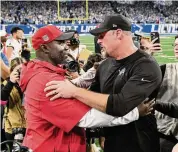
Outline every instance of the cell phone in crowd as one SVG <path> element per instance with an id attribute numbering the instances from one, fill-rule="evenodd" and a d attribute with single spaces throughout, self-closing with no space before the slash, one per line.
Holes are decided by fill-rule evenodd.
<path id="1" fill-rule="evenodd" d="M 150 33 L 151 41 L 155 40 L 154 43 L 160 43 L 160 37 L 158 32 L 152 32 Z M 155 39 L 156 39 L 156 40 Z"/>
<path id="2" fill-rule="evenodd" d="M 152 32 L 150 33 L 151 41 L 154 45 L 155 44 L 159 43 L 160 44 L 160 37 L 158 32 Z M 159 53 L 157 52 L 162 52 L 162 49 L 155 49 L 156 52 Z M 157 46 L 158 47 L 160 47 L 160 45 Z M 155 47 L 156 47 L 156 46 L 155 46 Z"/>

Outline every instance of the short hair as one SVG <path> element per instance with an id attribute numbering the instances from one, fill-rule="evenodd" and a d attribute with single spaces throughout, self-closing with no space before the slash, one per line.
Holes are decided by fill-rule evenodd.
<path id="1" fill-rule="evenodd" d="M 23 31 L 21 28 L 17 27 L 13 27 L 11 30 L 11 34 L 15 33 L 19 30 Z"/>
<path id="2" fill-rule="evenodd" d="M 176 40 L 178 37 L 178 35 L 176 35 L 175 38 Z"/>

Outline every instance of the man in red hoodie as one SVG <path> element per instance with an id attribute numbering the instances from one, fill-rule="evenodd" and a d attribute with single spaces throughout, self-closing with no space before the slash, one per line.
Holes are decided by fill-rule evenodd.
<path id="1" fill-rule="evenodd" d="M 36 51 L 36 57 L 38 58 L 30 62 L 22 68 L 20 85 L 22 89 L 25 93 L 25 103 L 27 123 L 27 130 L 25 138 L 23 144 L 36 152 L 68 152 L 71 148 L 71 151 L 77 152 L 81 151 L 85 151 L 85 138 L 83 129 L 81 128 L 74 127 L 79 121 L 90 109 L 89 107 L 81 103 L 74 99 L 60 99 L 60 102 L 50 102 L 48 97 L 47 99 L 44 92 L 45 84 L 52 79 L 53 80 L 64 80 L 65 73 L 66 71 L 59 66 L 65 59 L 67 57 L 65 52 L 64 45 L 63 41 L 72 37 L 74 33 L 63 33 L 56 27 L 51 25 L 39 29 L 32 38 L 33 47 Z M 75 117 L 71 114 L 75 113 Z M 69 101 L 74 100 L 71 102 Z"/>
<path id="2" fill-rule="evenodd" d="M 84 131 L 81 127 L 92 127 L 109 126 L 124 125 L 136 120 L 138 120 L 140 112 L 140 108 L 135 108 L 129 113 L 122 117 L 113 117 L 98 111 L 89 107 L 75 99 L 68 99 L 60 98 L 52 102 L 51 102 L 49 97 L 46 97 L 46 93 L 44 91 L 46 83 L 52 80 L 62 81 L 65 79 L 65 75 L 66 71 L 62 67 L 63 63 L 67 60 L 67 51 L 65 51 L 65 45 L 64 40 L 70 39 L 74 33 L 65 33 L 61 32 L 58 28 L 52 25 L 48 25 L 39 29 L 32 37 L 32 43 L 33 47 L 36 51 L 36 55 L 37 59 L 31 61 L 24 65 L 21 72 L 20 86 L 25 95 L 24 99 L 26 112 L 27 126 L 26 134 L 24 140 L 24 145 L 30 148 L 35 152 L 86 152 L 86 144 Z M 146 113 L 150 111 L 149 107 L 152 107 L 152 103 L 146 106 Z"/>

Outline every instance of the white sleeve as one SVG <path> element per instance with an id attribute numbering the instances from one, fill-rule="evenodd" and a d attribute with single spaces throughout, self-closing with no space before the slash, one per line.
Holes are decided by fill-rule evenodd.
<path id="1" fill-rule="evenodd" d="M 87 72 L 75 79 L 71 80 L 76 86 L 83 88 L 88 88 L 94 80 L 96 72 L 96 69 L 92 68 L 87 71 Z"/>
<path id="2" fill-rule="evenodd" d="M 122 125 L 126 125 L 126 124 L 130 123 L 139 119 L 139 112 L 137 108 L 135 108 L 127 114 L 125 116 L 121 117 L 114 117 L 110 115 L 108 115 L 93 108 L 88 112 L 87 112 L 79 122 L 77 125 L 78 126 L 83 128 L 87 128 L 102 127 L 110 127 Z"/>

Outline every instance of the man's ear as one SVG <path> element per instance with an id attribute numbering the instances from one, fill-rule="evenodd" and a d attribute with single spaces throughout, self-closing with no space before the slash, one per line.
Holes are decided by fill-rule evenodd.
<path id="1" fill-rule="evenodd" d="M 42 51 L 46 54 L 50 53 L 49 52 L 47 45 L 41 45 L 41 47 Z"/>
<path id="2" fill-rule="evenodd" d="M 120 40 L 123 38 L 122 30 L 118 29 L 116 31 L 117 38 Z"/>

